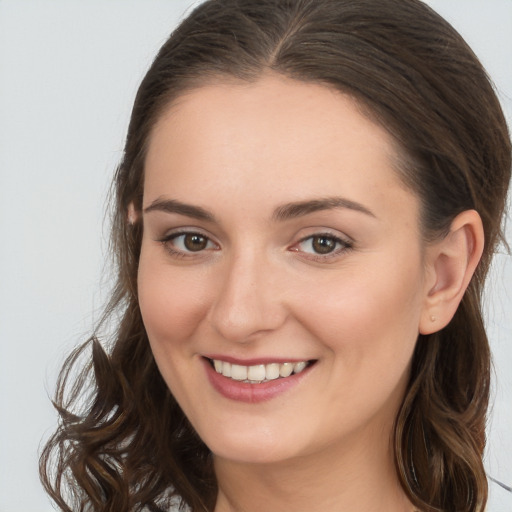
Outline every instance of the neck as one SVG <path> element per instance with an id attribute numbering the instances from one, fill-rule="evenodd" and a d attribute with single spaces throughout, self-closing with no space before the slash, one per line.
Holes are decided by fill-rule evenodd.
<path id="1" fill-rule="evenodd" d="M 219 492 L 215 512 L 259 512 L 263 510 L 305 512 L 321 511 L 368 512 L 410 512 L 413 508 L 400 487 L 394 466 L 392 446 L 389 441 L 390 429 L 383 429 L 387 432 L 358 433 L 338 447 L 330 445 L 328 450 L 275 463 L 254 464 L 215 458 L 215 469 L 219 487 Z"/>

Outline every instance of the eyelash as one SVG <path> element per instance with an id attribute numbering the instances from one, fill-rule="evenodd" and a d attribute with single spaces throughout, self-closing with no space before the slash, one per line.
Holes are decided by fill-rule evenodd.
<path id="1" fill-rule="evenodd" d="M 194 255 L 198 255 L 206 250 L 211 249 L 211 248 L 206 247 L 197 251 L 178 249 L 177 250 L 173 244 L 178 238 L 182 237 L 186 237 L 187 235 L 200 237 L 206 240 L 206 244 L 212 244 L 218 247 L 209 237 L 200 232 L 194 231 L 181 231 L 172 233 L 158 240 L 173 257 L 182 258 L 194 257 Z"/>
<path id="2" fill-rule="evenodd" d="M 315 233 L 303 238 L 298 242 L 291 246 L 289 250 L 302 253 L 304 258 L 309 259 L 314 261 L 325 262 L 331 258 L 335 258 L 348 251 L 353 249 L 353 242 L 334 235 L 327 232 L 325 233 Z M 158 240 L 173 257 L 182 258 L 189 258 L 204 252 L 204 251 L 213 249 L 208 244 L 214 245 L 218 251 L 218 245 L 207 236 L 200 232 L 194 231 L 178 231 L 170 234 Z M 174 246 L 174 242 L 178 239 L 187 235 L 200 237 L 205 240 L 206 246 L 198 251 L 178 249 Z M 309 240 L 314 244 L 314 239 L 323 239 L 334 243 L 334 250 L 324 253 L 300 251 L 299 247 Z"/>
<path id="3" fill-rule="evenodd" d="M 324 233 L 315 233 L 303 238 L 297 243 L 292 246 L 291 250 L 299 252 L 299 247 L 309 240 L 312 245 L 314 243 L 314 239 L 326 239 L 334 243 L 334 249 L 331 251 L 323 254 L 316 252 L 310 252 L 302 251 L 303 257 L 314 261 L 325 262 L 333 258 L 336 258 L 352 249 L 353 249 L 353 242 L 347 240 L 328 232 Z"/>

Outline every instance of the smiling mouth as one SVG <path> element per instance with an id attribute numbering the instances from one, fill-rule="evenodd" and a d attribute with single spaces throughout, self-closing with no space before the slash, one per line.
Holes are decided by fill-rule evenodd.
<path id="1" fill-rule="evenodd" d="M 306 361 L 278 363 L 260 364 L 248 366 L 230 363 L 229 362 L 216 359 L 208 359 L 208 360 L 217 373 L 234 380 L 252 384 L 259 384 L 285 378 L 302 372 L 308 367 L 312 365 L 315 361 L 311 360 Z"/>

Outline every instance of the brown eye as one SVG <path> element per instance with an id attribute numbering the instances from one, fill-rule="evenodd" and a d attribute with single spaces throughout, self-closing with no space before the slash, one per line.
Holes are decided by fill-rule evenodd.
<path id="1" fill-rule="evenodd" d="M 215 250 L 220 249 L 210 238 L 200 233 L 194 232 L 187 232 L 183 233 L 172 234 L 160 240 L 169 252 L 174 255 L 189 255 L 192 253 L 198 253 L 204 251 Z"/>
<path id="2" fill-rule="evenodd" d="M 322 235 L 318 236 L 314 236 L 311 240 L 312 248 L 316 253 L 321 254 L 327 254 L 335 250 L 338 243 L 338 241 L 336 238 L 329 236 Z"/>
<path id="3" fill-rule="evenodd" d="M 343 239 L 329 233 L 318 233 L 303 239 L 291 248 L 301 253 L 306 257 L 308 257 L 317 261 L 326 261 L 330 258 L 340 255 L 353 247 L 352 242 Z"/>
<path id="4" fill-rule="evenodd" d="M 206 249 L 208 242 L 208 238 L 204 236 L 199 234 L 192 233 L 183 235 L 183 244 L 185 248 L 189 251 L 194 252 L 200 251 Z"/>

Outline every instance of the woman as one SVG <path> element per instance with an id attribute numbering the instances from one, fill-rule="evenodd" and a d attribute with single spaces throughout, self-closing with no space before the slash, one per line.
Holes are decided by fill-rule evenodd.
<path id="1" fill-rule="evenodd" d="M 114 250 L 118 260 L 118 282 L 105 317 L 122 316 L 108 355 L 94 338 L 69 358 L 64 368 L 56 401 L 63 423 L 42 454 L 42 476 L 48 491 L 63 510 L 165 510 L 181 504 L 195 511 L 284 510 L 484 511 L 488 484 L 482 462 L 489 388 L 490 358 L 479 298 L 492 255 L 502 238 L 501 223 L 510 176 L 510 139 L 499 103 L 478 60 L 453 28 L 418 0 L 220 0 L 204 2 L 186 19 L 163 46 L 142 83 L 134 105 L 123 158 L 115 178 Z M 76 382 L 68 383 L 70 372 L 91 347 L 93 358 Z M 61 488 L 65 479 L 71 480 L 70 493 Z M 49 477 L 46 469 L 56 463 L 56 473 Z"/>

